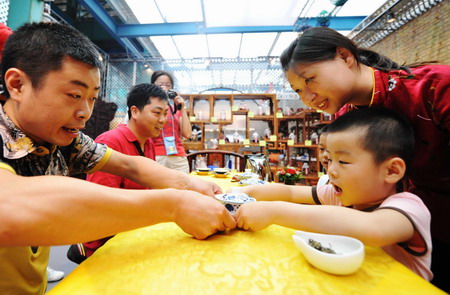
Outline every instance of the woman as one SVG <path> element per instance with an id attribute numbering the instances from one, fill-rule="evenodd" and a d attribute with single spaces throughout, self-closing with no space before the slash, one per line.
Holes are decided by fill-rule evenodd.
<path id="1" fill-rule="evenodd" d="M 432 270 L 436 274 L 433 283 L 449 291 L 448 275 L 447 271 L 449 260 L 446 252 L 450 251 L 450 231 L 448 230 L 450 205 L 450 170 L 448 166 L 450 162 L 449 142 L 450 138 L 450 66 L 442 65 L 420 65 L 408 67 L 399 65 L 388 58 L 373 51 L 357 47 L 350 39 L 331 29 L 323 27 L 316 27 L 307 30 L 301 35 L 285 50 L 280 58 L 282 66 L 293 90 L 298 93 L 305 104 L 310 107 L 333 114 L 338 112 L 344 105 L 347 110 L 364 107 L 383 107 L 395 110 L 409 120 L 414 129 L 416 139 L 414 160 L 411 171 L 411 185 L 409 190 L 422 198 L 432 214 L 433 254 Z"/>
<path id="2" fill-rule="evenodd" d="M 173 103 L 170 104 L 170 108 L 165 126 L 159 137 L 153 138 L 154 146 L 155 144 L 156 161 L 162 165 L 172 169 L 175 169 L 189 174 L 189 166 L 185 150 L 183 144 L 182 137 L 189 138 L 192 132 L 189 118 L 185 106 L 184 99 L 177 93 L 173 99 Z M 151 83 L 159 86 L 167 92 L 173 89 L 174 84 L 172 76 L 167 72 L 159 70 L 154 72 L 151 78 Z"/>

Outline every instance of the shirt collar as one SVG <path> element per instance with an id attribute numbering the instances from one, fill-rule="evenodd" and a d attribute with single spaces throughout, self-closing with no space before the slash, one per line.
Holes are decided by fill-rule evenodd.
<path id="1" fill-rule="evenodd" d="M 119 124 L 117 128 L 123 129 L 123 133 L 125 137 L 129 142 L 133 142 L 138 141 L 137 137 L 134 134 L 128 127 L 126 124 Z M 145 145 L 147 145 L 151 142 L 150 139 L 148 139 L 145 141 Z"/>
<path id="2" fill-rule="evenodd" d="M 2 106 L 0 106 L 0 136 L 2 136 L 3 144 L 3 156 L 8 159 L 18 159 L 26 156 L 31 153 L 41 156 L 47 155 L 54 152 L 56 149 L 56 145 L 52 145 L 49 147 L 41 146 L 37 144 L 30 138 L 20 129 L 13 122 L 4 111 Z"/>

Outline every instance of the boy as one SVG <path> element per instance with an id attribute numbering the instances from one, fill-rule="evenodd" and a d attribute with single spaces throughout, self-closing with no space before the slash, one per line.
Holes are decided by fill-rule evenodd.
<path id="1" fill-rule="evenodd" d="M 217 186 L 179 172 L 165 168 L 150 159 L 125 155 L 98 144 L 80 132 L 89 118 L 100 89 L 100 70 L 102 66 L 99 54 L 90 40 L 69 26 L 52 23 L 33 23 L 22 26 L 10 36 L 3 50 L 2 73 L 7 100 L 0 110 L 0 186 L 0 246 L 0 267 L 2 274 L 0 280 L 0 291 L 5 294 L 44 294 L 46 287 L 45 277 L 50 248 L 41 246 L 69 244 L 97 239 L 132 229 L 161 222 L 175 222 L 186 232 L 199 239 L 203 239 L 219 230 L 236 227 L 233 218 L 220 203 L 199 193 L 211 195 L 220 191 Z M 61 176 L 96 171 L 101 171 L 125 177 L 145 187 L 160 188 L 171 187 L 181 189 L 147 190 L 126 190 L 111 188 L 73 178 Z"/>
<path id="2" fill-rule="evenodd" d="M 246 230 L 260 230 L 271 224 L 276 224 L 297 229 L 316 232 L 351 236 L 360 240 L 367 245 L 381 247 L 391 256 L 427 280 L 431 280 L 432 274 L 430 270 L 431 256 L 430 213 L 419 197 L 410 193 L 397 191 L 397 185 L 401 183 L 412 157 L 412 150 L 414 146 L 414 136 L 411 127 L 402 117 L 390 110 L 375 108 L 368 108 L 350 112 L 337 119 L 328 127 L 327 144 L 327 154 L 329 158 L 328 174 L 330 178 L 330 184 L 318 188 L 318 200 L 314 200 L 311 195 L 295 187 L 290 190 L 291 195 L 286 197 L 284 191 L 277 190 L 278 186 L 271 189 L 272 200 L 281 199 L 288 200 L 298 203 L 326 205 L 318 206 L 295 204 L 284 202 L 259 202 L 244 204 L 235 215 L 237 226 Z"/>
<path id="3" fill-rule="evenodd" d="M 133 86 L 127 97 L 128 115 L 128 120 L 127 124 L 121 124 L 114 129 L 103 133 L 96 138 L 95 142 L 104 144 L 116 151 L 129 155 L 138 156 L 140 155 L 155 160 L 155 149 L 151 138 L 159 137 L 167 118 L 167 113 L 169 109 L 167 95 L 159 86 L 147 83 Z M 87 180 L 91 182 L 117 188 L 132 189 L 149 189 L 121 176 L 119 176 L 99 171 L 87 176 Z M 68 252 L 69 259 L 77 263 L 81 263 L 112 237 L 107 237 L 98 240 L 72 245 Z"/>

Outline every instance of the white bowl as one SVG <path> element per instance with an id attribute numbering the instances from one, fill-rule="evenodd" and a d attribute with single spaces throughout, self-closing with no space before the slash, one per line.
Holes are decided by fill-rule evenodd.
<path id="1" fill-rule="evenodd" d="M 360 241 L 354 238 L 338 235 L 332 235 L 306 232 L 302 231 L 296 231 L 293 237 L 295 245 L 301 250 L 307 261 L 317 268 L 329 273 L 340 275 L 348 275 L 357 271 L 362 264 L 364 259 L 364 244 Z M 324 252 L 315 248 L 308 243 L 310 239 L 320 243 L 322 247 L 330 248 L 335 251 L 336 254 Z"/>
<path id="2" fill-rule="evenodd" d="M 229 172 L 229 169 L 225 168 L 214 168 L 215 169 L 213 171 L 217 174 L 225 174 Z"/>
<path id="3" fill-rule="evenodd" d="M 237 210 L 242 204 L 250 202 L 254 202 L 257 200 L 243 193 L 227 193 L 225 194 L 221 194 L 215 195 L 215 198 L 219 201 L 225 206 L 232 216 L 234 215 Z"/>

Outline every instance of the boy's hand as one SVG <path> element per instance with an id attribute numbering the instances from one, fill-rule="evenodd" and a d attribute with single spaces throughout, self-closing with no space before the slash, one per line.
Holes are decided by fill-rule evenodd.
<path id="1" fill-rule="evenodd" d="M 185 232 L 192 235 L 197 239 L 204 239 L 218 231 L 223 231 L 227 229 L 232 229 L 236 227 L 235 221 L 226 208 L 221 203 L 216 200 L 193 191 L 177 190 L 177 192 L 181 194 L 176 204 L 173 221 Z"/>
<path id="2" fill-rule="evenodd" d="M 248 203 L 241 205 L 234 215 L 237 227 L 245 230 L 249 230 L 258 231 L 263 229 L 272 224 L 271 211 L 270 209 L 272 205 L 270 202 L 258 201 L 260 202 L 256 202 Z"/>
<path id="3" fill-rule="evenodd" d="M 203 180 L 198 177 L 193 176 L 189 176 L 189 180 L 188 189 L 191 190 L 207 195 L 212 197 L 217 194 L 221 194 L 222 192 L 221 188 L 215 183 L 209 181 Z"/>

